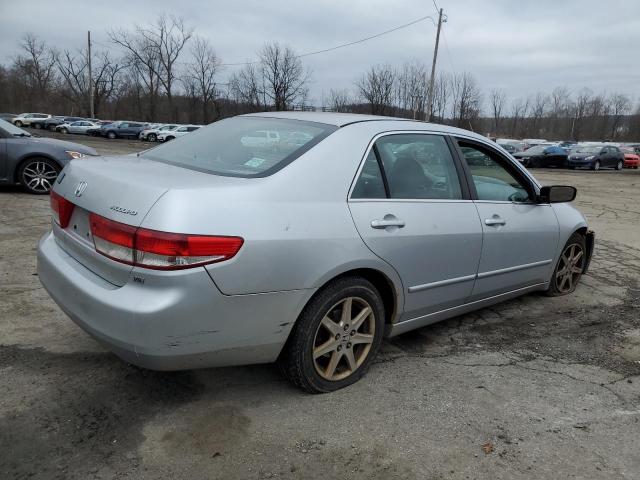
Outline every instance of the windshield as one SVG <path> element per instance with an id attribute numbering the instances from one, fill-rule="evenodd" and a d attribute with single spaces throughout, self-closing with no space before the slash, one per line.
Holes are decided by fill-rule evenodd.
<path id="1" fill-rule="evenodd" d="M 0 129 L 1 129 L 8 134 L 14 136 L 22 136 L 29 137 L 32 135 L 25 131 L 4 120 L 0 119 Z"/>
<path id="2" fill-rule="evenodd" d="M 581 146 L 575 148 L 571 150 L 571 153 L 580 154 L 598 154 L 602 148 L 598 146 Z"/>
<path id="3" fill-rule="evenodd" d="M 235 117 L 216 122 L 182 137 L 141 154 L 142 157 L 203 172 L 227 176 L 250 177 L 262 177 L 267 176 L 283 168 L 337 129 L 335 126 L 319 123 L 285 119 L 258 117 Z"/>

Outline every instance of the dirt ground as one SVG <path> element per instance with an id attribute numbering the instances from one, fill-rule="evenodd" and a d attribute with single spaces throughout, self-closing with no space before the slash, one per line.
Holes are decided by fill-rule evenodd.
<path id="1" fill-rule="evenodd" d="M 297 478 L 308 479 L 529 479 L 534 478 L 639 479 L 640 471 L 640 172 L 535 170 L 534 174 L 546 184 L 573 184 L 580 190 L 576 205 L 584 211 L 597 235 L 597 246 L 590 272 L 572 296 L 555 298 L 534 294 L 415 331 L 385 342 L 380 356 L 362 381 L 337 393 L 315 396 L 301 393 L 283 380 L 272 365 L 167 373 L 150 372 L 128 365 L 98 345 L 63 314 L 38 283 L 35 254 L 37 240 L 49 227 L 48 198 L 26 195 L 16 188 L 0 189 L 0 479 L 78 479 L 231 479 Z M 78 138 L 106 153 L 129 152 L 146 146 L 138 142 Z"/>

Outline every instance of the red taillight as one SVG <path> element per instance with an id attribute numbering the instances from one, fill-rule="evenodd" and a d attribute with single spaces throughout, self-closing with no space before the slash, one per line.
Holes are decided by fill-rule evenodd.
<path id="1" fill-rule="evenodd" d="M 97 251 L 110 258 L 125 263 L 152 269 L 172 270 L 188 268 L 229 259 L 236 255 L 243 243 L 243 239 L 238 237 L 193 235 L 170 233 L 138 228 L 112 221 L 93 213 L 90 216 L 91 231 L 94 238 L 94 243 Z"/>
<path id="2" fill-rule="evenodd" d="M 50 192 L 50 204 L 54 221 L 62 228 L 66 228 L 69 224 L 74 208 L 74 204 L 52 190 Z"/>

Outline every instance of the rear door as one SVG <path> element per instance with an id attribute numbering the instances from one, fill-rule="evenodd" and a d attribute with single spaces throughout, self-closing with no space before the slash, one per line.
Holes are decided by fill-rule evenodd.
<path id="1" fill-rule="evenodd" d="M 482 229 L 476 208 L 470 198 L 466 182 L 460 182 L 461 167 L 451 150 L 451 145 L 445 136 L 412 132 L 387 134 L 378 137 L 368 151 L 349 199 L 349 207 L 359 234 L 370 249 L 378 256 L 393 266 L 402 279 L 405 295 L 405 312 L 401 321 L 462 304 L 471 295 L 481 251 Z"/>
<path id="2" fill-rule="evenodd" d="M 470 186 L 482 225 L 483 233 L 482 252 L 472 298 L 475 300 L 546 282 L 550 279 L 553 266 L 553 260 L 559 239 L 559 225 L 554 211 L 550 204 L 535 204 L 535 188 L 526 175 L 508 158 L 486 144 L 464 139 L 457 139 L 460 152 L 465 161 Z M 484 156 L 484 162 L 476 162 L 478 155 Z"/>

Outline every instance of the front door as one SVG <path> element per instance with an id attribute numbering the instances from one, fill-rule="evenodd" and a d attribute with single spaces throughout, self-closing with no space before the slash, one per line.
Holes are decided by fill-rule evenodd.
<path id="1" fill-rule="evenodd" d="M 403 282 L 405 298 L 405 311 L 400 321 L 405 320 L 462 304 L 471 294 L 482 247 L 482 229 L 475 205 L 470 199 L 466 184 L 460 182 L 461 165 L 456 165 L 448 143 L 443 136 L 426 134 L 388 134 L 378 138 L 368 154 L 350 197 L 349 205 L 356 227 L 363 240 L 372 251 L 395 268 Z"/>
<path id="2" fill-rule="evenodd" d="M 471 300 L 475 300 L 549 281 L 553 268 L 553 261 L 559 239 L 559 225 L 553 208 L 548 204 L 535 204 L 535 191 L 529 179 L 512 162 L 497 151 L 483 144 L 459 139 L 458 144 L 467 164 L 471 187 L 475 190 L 475 203 L 482 223 L 483 235 L 482 253 Z"/>

